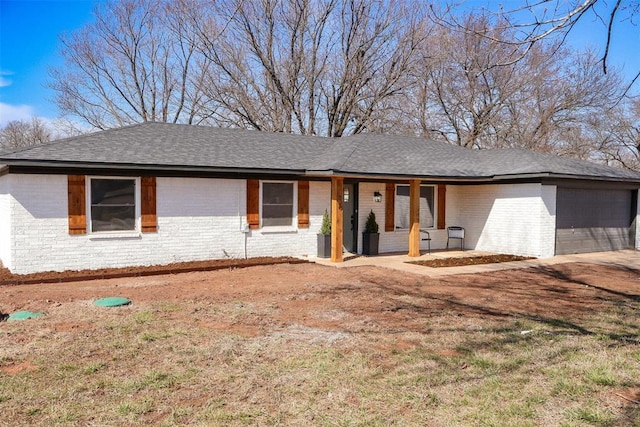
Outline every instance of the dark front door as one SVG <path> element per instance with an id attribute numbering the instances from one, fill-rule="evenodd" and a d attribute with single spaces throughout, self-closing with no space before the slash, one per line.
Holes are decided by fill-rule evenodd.
<path id="1" fill-rule="evenodd" d="M 357 253 L 357 231 L 358 227 L 357 220 L 358 215 L 357 210 L 358 203 L 357 200 L 357 184 L 351 183 L 344 183 L 343 204 L 344 225 L 343 240 L 344 249 L 348 252 L 353 253 Z"/>

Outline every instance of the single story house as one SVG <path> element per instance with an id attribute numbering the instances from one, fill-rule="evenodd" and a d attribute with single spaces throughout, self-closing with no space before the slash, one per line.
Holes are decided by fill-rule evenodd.
<path id="1" fill-rule="evenodd" d="M 471 150 L 419 138 L 366 134 L 335 139 L 242 130 L 159 123 L 147 123 L 83 135 L 0 155 L 0 262 L 14 273 L 136 266 L 230 257 L 285 256 L 317 256 L 317 235 L 325 209 L 330 213 L 332 224 L 332 261 L 342 262 L 343 250 L 361 253 L 363 226 L 370 210 L 376 214 L 380 227 L 380 253 L 406 251 L 414 257 L 425 249 L 419 229 L 429 229 L 434 249 L 446 247 L 448 225 L 465 227 L 465 248 L 538 257 L 578 252 L 615 250 L 640 247 L 637 225 L 640 174 L 587 162 L 536 153 L 519 149 Z"/>

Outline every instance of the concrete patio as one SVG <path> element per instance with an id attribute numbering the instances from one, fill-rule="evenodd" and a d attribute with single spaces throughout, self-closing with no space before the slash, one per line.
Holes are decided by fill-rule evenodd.
<path id="1" fill-rule="evenodd" d="M 490 253 L 471 250 L 462 251 L 458 250 L 437 250 L 430 254 L 424 253 L 419 257 L 410 257 L 406 254 L 383 254 L 376 256 L 364 256 L 344 253 L 344 263 L 333 263 L 329 259 L 317 258 L 312 261 L 319 264 L 341 268 L 368 266 L 375 266 L 388 268 L 415 274 L 433 277 L 462 274 L 469 274 L 552 265 L 571 262 L 580 262 L 602 264 L 617 265 L 636 269 L 640 269 L 640 252 L 633 250 L 628 250 L 567 255 L 562 255 L 544 259 L 536 259 L 490 264 L 435 268 L 413 264 L 408 262 L 455 257 L 469 257 L 485 255 L 491 255 Z"/>

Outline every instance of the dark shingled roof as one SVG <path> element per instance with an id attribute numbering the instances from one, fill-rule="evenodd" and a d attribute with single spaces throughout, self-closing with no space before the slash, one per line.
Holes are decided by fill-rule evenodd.
<path id="1" fill-rule="evenodd" d="M 35 146 L 0 156 L 10 164 L 12 160 L 80 163 L 90 165 L 106 164 L 111 165 L 134 165 L 177 167 L 202 167 L 287 170 L 303 171 L 313 164 L 314 159 L 321 155 L 329 140 L 320 138 L 232 129 L 148 122 L 143 124 L 129 126 L 65 139 Z"/>
<path id="2" fill-rule="evenodd" d="M 470 150 L 444 143 L 419 138 L 388 135 L 363 134 L 341 138 L 328 138 L 209 127 L 160 123 L 146 123 L 69 138 L 0 155 L 0 162 L 7 165 L 65 167 L 123 167 L 165 170 L 207 170 L 248 171 L 315 175 L 336 174 L 344 175 L 465 179 L 487 179 L 540 176 L 616 180 L 640 182 L 640 174 L 589 162 L 536 153 L 520 149 L 488 150 Z"/>

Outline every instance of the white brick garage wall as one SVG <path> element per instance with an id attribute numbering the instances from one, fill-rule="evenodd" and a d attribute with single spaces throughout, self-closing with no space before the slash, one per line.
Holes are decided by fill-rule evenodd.
<path id="1" fill-rule="evenodd" d="M 322 214 L 330 203 L 330 183 L 320 182 L 310 183 L 310 228 L 287 233 L 265 233 L 260 230 L 253 230 L 246 235 L 241 228 L 246 219 L 246 180 L 182 178 L 157 178 L 157 201 L 158 233 L 143 233 L 136 237 L 105 238 L 101 236 L 68 235 L 67 175 L 5 175 L 1 189 L 12 194 L 0 192 L 0 212 L 6 209 L 8 197 L 10 208 L 10 247 L 8 257 L 4 236 L 0 254 L 4 263 L 12 272 L 21 274 L 51 270 L 57 271 L 162 264 L 175 262 L 229 257 L 240 258 L 245 256 L 245 243 L 248 257 L 273 255 L 316 256 L 316 234 L 320 226 Z M 7 233 L 2 224 L 6 223 L 4 213 L 0 225 L 0 233 Z"/>
<path id="2" fill-rule="evenodd" d="M 504 253 L 545 258 L 554 256 L 555 242 L 556 187 L 533 183 L 526 184 L 475 185 L 461 186 L 447 186 L 447 225 L 462 225 L 466 231 L 465 244 L 467 248 L 498 253 Z"/>

